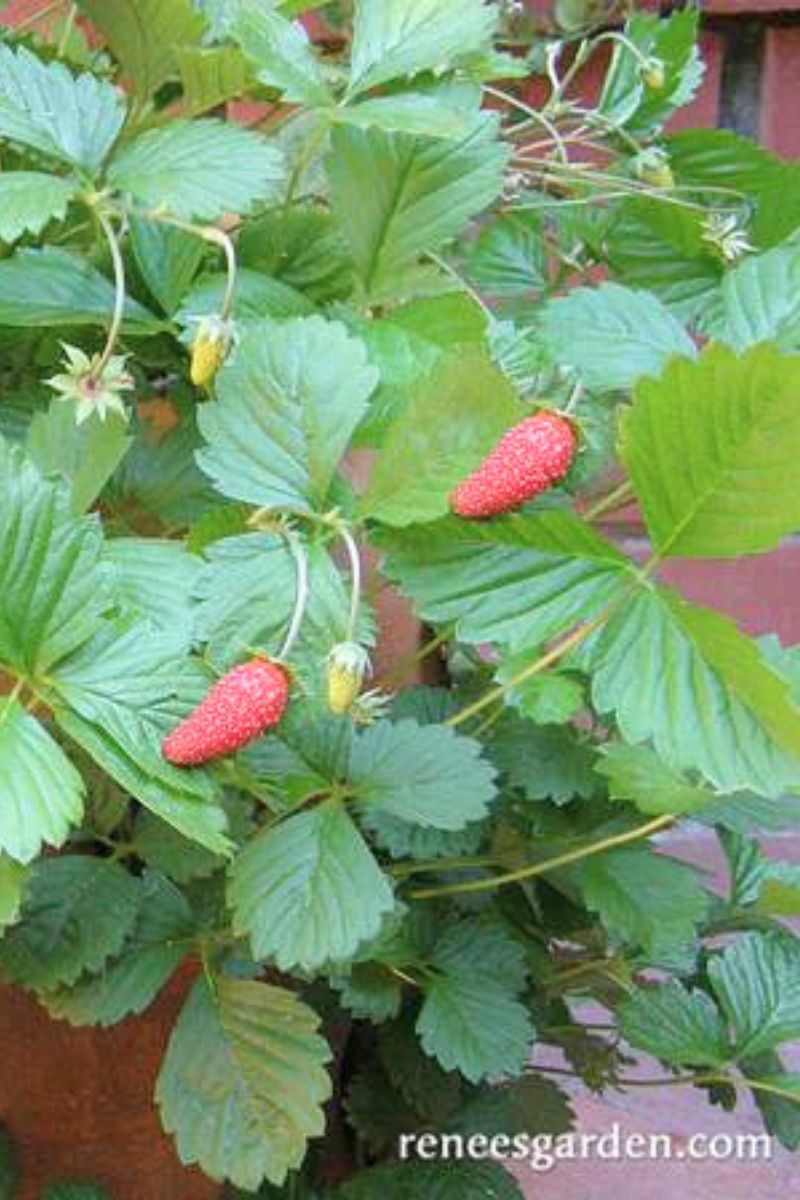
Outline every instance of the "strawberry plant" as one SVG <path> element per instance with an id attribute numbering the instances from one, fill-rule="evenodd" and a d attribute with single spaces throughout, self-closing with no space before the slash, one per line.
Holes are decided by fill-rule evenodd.
<path id="1" fill-rule="evenodd" d="M 319 5 L 295 0 L 77 0 L 6 31 L 0 50 L 0 337 L 3 379 L 0 435 L 0 973 L 33 992 L 55 1020 L 104 1027 L 145 1012 L 180 968 L 189 988 L 153 1092 L 179 1158 L 247 1193 L 338 1199 L 520 1196 L 500 1163 L 397 1161 L 402 1132 L 559 1133 L 573 1120 L 551 1053 L 592 1090 L 625 1087 L 633 1057 L 648 1054 L 661 1081 L 695 1087 L 729 1109 L 752 1091 L 768 1129 L 790 1148 L 800 1145 L 800 1079 L 781 1060 L 781 1046 L 800 1035 L 800 944 L 784 919 L 800 911 L 800 871 L 760 850 L 758 832 L 798 826 L 800 782 L 800 652 L 770 637 L 753 642 L 723 614 L 690 602 L 660 580 L 670 559 L 763 555 L 800 527 L 800 240 L 798 169 L 727 130 L 664 131 L 703 79 L 695 11 L 630 15 L 624 27 L 594 28 L 588 19 L 535 39 L 516 7 L 475 0 L 362 0 L 325 9 L 313 40 L 298 19 Z M 386 660 L 376 605 L 389 589 L 407 599 L 425 631 L 416 657 L 428 683 L 397 687 L 415 663 Z M 716 832 L 731 870 L 721 896 L 662 837 L 687 819 Z M 653 548 L 644 562 L 609 536 L 609 517 L 636 502 Z M 580 68 L 610 49 L 603 87 L 592 107 L 581 98 Z M 586 1000 L 604 1009 L 600 1029 L 587 1017 Z"/>

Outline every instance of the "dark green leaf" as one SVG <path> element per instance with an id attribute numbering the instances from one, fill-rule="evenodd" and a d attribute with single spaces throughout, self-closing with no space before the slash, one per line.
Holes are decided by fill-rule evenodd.
<path id="1" fill-rule="evenodd" d="M 110 414 L 104 421 L 92 420 L 77 426 L 74 408 L 55 398 L 46 412 L 39 411 L 34 416 L 28 430 L 25 449 L 43 475 L 58 475 L 71 487 L 73 511 L 77 514 L 87 511 L 95 502 L 131 444 L 126 421 L 116 414 Z"/>
<path id="2" fill-rule="evenodd" d="M 85 259 L 57 247 L 49 246 L 42 249 L 23 249 L 0 262 L 0 325 L 25 328 L 36 327 L 93 325 L 104 327 L 108 325 L 113 310 L 115 294 L 113 284 Z M 136 301 L 128 298 L 125 303 L 124 330 L 131 335 L 149 335 L 159 332 L 160 325 L 157 319 Z"/>
<path id="3" fill-rule="evenodd" d="M 205 252 L 205 244 L 201 238 L 176 228 L 133 217 L 130 224 L 131 244 L 138 268 L 149 290 L 167 314 L 174 313 L 193 281 Z"/>
<path id="4" fill-rule="evenodd" d="M 758 1055 L 783 1043 L 800 1037 L 800 941 L 787 933 L 750 934 L 737 940 L 709 962 L 708 971 L 715 992 L 734 1032 L 737 1058 L 744 1058 Z"/>
<path id="5" fill-rule="evenodd" d="M 707 994 L 699 990 L 687 991 L 674 979 L 662 985 L 652 985 L 637 988 L 623 1003 L 619 1011 L 620 1028 L 623 1036 L 633 1045 L 673 1066 L 721 1066 L 730 1059 L 730 1051 L 724 1026 L 717 1008 Z"/>

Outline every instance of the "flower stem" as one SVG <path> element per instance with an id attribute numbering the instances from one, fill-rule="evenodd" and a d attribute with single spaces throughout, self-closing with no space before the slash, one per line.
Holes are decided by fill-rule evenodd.
<path id="1" fill-rule="evenodd" d="M 362 580 L 361 558 L 358 546 L 349 528 L 343 523 L 339 529 L 340 536 L 345 545 L 350 563 L 351 575 L 351 594 L 347 641 L 353 642 L 357 641 L 357 630 L 361 598 Z"/>
<path id="2" fill-rule="evenodd" d="M 291 621 L 282 646 L 277 658 L 281 661 L 286 659 L 296 643 L 302 624 L 309 597 L 308 566 L 307 556 L 301 540 L 293 530 L 288 529 L 283 532 L 283 536 L 294 561 L 296 578 L 295 603 Z"/>
<path id="3" fill-rule="evenodd" d="M 114 272 L 115 288 L 115 298 L 112 318 L 105 345 L 92 371 L 92 377 L 95 381 L 100 379 L 115 349 L 122 325 L 126 295 L 126 282 L 125 269 L 118 236 L 109 217 L 101 209 L 95 209 L 96 216 L 105 236 L 111 255 Z"/>
<path id="4" fill-rule="evenodd" d="M 614 848 L 638 840 L 667 827 L 677 818 L 672 814 L 665 814 L 634 828 L 532 865 L 486 879 L 477 880 L 410 892 L 412 899 L 425 899 L 445 895 L 483 892 L 536 877 Z"/>

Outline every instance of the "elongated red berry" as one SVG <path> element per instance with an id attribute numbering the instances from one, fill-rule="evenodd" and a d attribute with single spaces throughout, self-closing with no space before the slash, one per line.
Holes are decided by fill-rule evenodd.
<path id="1" fill-rule="evenodd" d="M 280 722 L 287 705 L 290 687 L 289 675 L 281 665 L 266 659 L 257 658 L 235 668 L 218 681 L 198 707 L 165 739 L 162 749 L 165 758 L 177 766 L 193 766 L 235 752 Z"/>
<path id="2" fill-rule="evenodd" d="M 561 480 L 566 474 L 574 458 L 577 446 L 576 432 L 570 421 L 551 411 L 541 411 L 510 429 L 476 470 L 454 490 L 450 497 L 451 508 L 458 515 L 468 518 L 488 517 L 511 511 Z"/>

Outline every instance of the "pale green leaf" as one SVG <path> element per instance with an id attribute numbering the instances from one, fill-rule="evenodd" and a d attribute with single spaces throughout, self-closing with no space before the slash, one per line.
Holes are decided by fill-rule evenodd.
<path id="1" fill-rule="evenodd" d="M 318 1031 L 319 1019 L 293 992 L 257 982 L 218 978 L 212 994 L 205 979 L 196 982 L 172 1034 L 155 1093 L 165 1128 L 175 1136 L 179 1158 L 186 1165 L 197 1164 L 217 1182 L 225 1179 L 252 1192 L 266 1179 L 279 1185 L 304 1159 L 309 1138 L 321 1136 L 325 1125 L 322 1106 L 330 1096 L 331 1084 L 323 1065 L 331 1058 L 327 1044 Z"/>
<path id="2" fill-rule="evenodd" d="M 631 576 L 629 561 L 573 514 L 565 512 L 541 512 L 502 518 L 488 523 L 470 522 L 449 518 L 432 525 L 380 535 L 380 544 L 389 550 L 384 571 L 414 603 L 421 618 L 435 623 L 455 621 L 457 638 L 473 643 L 498 642 L 512 650 L 532 649 L 579 620 L 598 614 Z"/>
<path id="3" fill-rule="evenodd" d="M 44 845 L 59 846 L 65 841 L 72 825 L 80 821 L 83 811 L 84 783 L 79 773 L 41 724 L 15 700 L 7 697 L 0 705 L 0 851 L 20 863 L 28 863 L 38 855 Z"/>
<path id="4" fill-rule="evenodd" d="M 251 841 L 233 863 L 229 891 L 236 933 L 249 936 L 256 957 L 273 959 L 280 970 L 314 970 L 330 961 L 351 959 L 360 943 L 377 935 L 384 917 L 395 906 L 391 887 L 341 802 L 328 801 L 308 811 L 287 818 Z"/>
<path id="5" fill-rule="evenodd" d="M 274 200 L 283 181 L 284 165 L 281 150 L 256 132 L 216 120 L 207 119 L 200 121 L 175 120 L 160 128 L 144 132 L 122 148 L 114 158 L 109 168 L 109 181 L 112 186 L 144 206 L 163 207 L 179 217 L 214 220 L 227 211 L 245 214 L 259 201 Z"/>
<path id="6" fill-rule="evenodd" d="M 740 353 L 759 342 L 774 341 L 782 350 L 793 351 L 800 349 L 800 239 L 792 239 L 762 254 L 745 257 L 738 265 L 724 274 L 720 283 L 718 300 L 705 315 L 701 323 L 702 332 L 731 346 Z"/>
<path id="7" fill-rule="evenodd" d="M 186 656 L 183 633 L 157 633 L 149 623 L 108 627 L 82 651 L 61 664 L 51 679 L 58 696 L 54 714 L 60 726 L 124 789 L 191 840 L 224 855 L 231 847 L 224 833 L 226 822 L 224 811 L 217 805 L 217 787 L 206 770 L 185 771 L 171 765 L 162 757 L 161 740 L 199 703 L 209 686 L 209 677 L 199 664 Z"/>
<path id="8" fill-rule="evenodd" d="M 628 388 L 644 375 L 659 376 L 670 358 L 676 355 L 692 358 L 695 353 L 694 343 L 670 311 L 652 294 L 626 288 L 614 283 L 606 283 L 596 287 L 577 288 L 566 296 L 550 301 L 543 311 L 543 333 L 555 358 L 564 366 L 574 369 L 587 385 L 600 389 Z"/>
<path id="9" fill-rule="evenodd" d="M 482 756 L 480 743 L 442 726 L 421 726 L 411 719 L 396 722 L 380 721 L 358 733 L 352 749 L 348 777 L 361 804 L 367 809 L 373 807 L 406 821 L 446 830 L 460 830 L 470 823 L 484 818 L 495 793 L 493 768 Z"/>
<path id="10" fill-rule="evenodd" d="M 87 73 L 74 77 L 59 61 L 45 64 L 24 47 L 14 50 L 6 44 L 0 47 L 0 138 L 6 138 L 93 173 L 98 170 L 119 134 L 124 118 L 124 110 L 119 96 L 111 85 Z"/>
<path id="11" fill-rule="evenodd" d="M 86 971 L 98 971 L 109 958 L 120 951 L 136 920 L 138 895 L 136 881 L 117 863 L 89 856 L 70 856 L 40 859 L 29 871 L 20 921 L 6 932 L 0 943 L 0 967 L 6 979 L 39 990 L 48 991 L 59 985 L 71 985 Z"/>
<path id="12" fill-rule="evenodd" d="M 341 106 L 335 110 L 336 120 L 356 127 L 367 128 L 374 126 L 389 132 L 395 132 L 432 138 L 464 139 L 474 130 L 476 122 L 476 112 L 447 102 L 448 98 L 426 93 L 401 93 L 396 95 L 373 97 L 353 105 Z"/>
<path id="13" fill-rule="evenodd" d="M 716 798 L 713 792 L 701 785 L 688 782 L 682 774 L 671 767 L 645 745 L 629 745 L 619 742 L 612 742 L 600 747 L 600 758 L 596 761 L 595 770 L 607 778 L 610 797 L 615 800 L 631 801 L 641 811 L 649 815 L 676 814 L 692 814 L 710 806 Z"/>
<path id="14" fill-rule="evenodd" d="M 737 1057 L 742 1058 L 759 1054 L 780 1044 L 800 1037 L 800 941 L 787 933 L 748 934 L 731 944 L 719 955 L 709 960 L 708 971 L 713 988 L 733 1029 Z"/>
<path id="15" fill-rule="evenodd" d="M 77 515 L 92 507 L 132 442 L 126 421 L 117 414 L 112 413 L 104 421 L 92 420 L 77 426 L 73 406 L 54 398 L 47 410 L 35 413 L 28 430 L 26 448 L 30 457 L 43 475 L 57 475 L 69 485 L 72 497 L 72 509 Z"/>
<path id="16" fill-rule="evenodd" d="M 800 864 L 788 862 L 771 862 L 767 861 L 761 879 L 761 885 L 756 904 L 757 911 L 765 914 L 795 917 L 800 916 Z"/>
<path id="17" fill-rule="evenodd" d="M 289 20 L 274 8 L 267 7 L 256 0 L 238 0 L 227 32 L 238 44 L 255 69 L 258 81 L 281 92 L 285 101 L 313 107 L 333 104 L 333 97 L 326 83 L 320 60 L 317 56 L 302 25 Z"/>
<path id="18" fill-rule="evenodd" d="M 20 450 L 0 441 L 0 661 L 32 678 L 41 675 L 88 640 L 99 626 L 103 610 L 110 604 L 110 595 L 100 561 L 102 534 L 95 517 L 74 518 L 69 491 L 62 485 L 44 480 Z"/>
<path id="19" fill-rule="evenodd" d="M 181 542 L 155 538 L 122 537 L 106 540 L 103 559 L 112 569 L 115 594 L 129 610 L 149 620 L 156 629 L 175 634 L 184 630 L 187 645 L 191 638 L 192 622 L 191 598 L 202 566 L 202 560 L 187 551 Z"/>
<path id="20" fill-rule="evenodd" d="M 456 972 L 433 975 L 425 984 L 425 999 L 416 1025 L 425 1051 L 437 1060 L 445 1070 L 457 1070 L 474 1083 L 488 1076 L 521 1075 L 528 1058 L 534 1034 L 529 1014 L 503 980 L 482 974 L 472 976 Z"/>
<path id="21" fill-rule="evenodd" d="M 201 238 L 176 228 L 138 218 L 132 218 L 130 224 L 131 245 L 137 265 L 147 287 L 166 313 L 172 314 L 190 287 L 205 253 L 205 244 Z"/>
<path id="22" fill-rule="evenodd" d="M 141 100 L 149 100 L 156 91 L 176 73 L 175 46 L 198 44 L 205 29 L 205 20 L 189 0 L 78 0 L 79 6 L 103 37 L 112 53 L 119 63 L 124 77 L 133 84 L 134 94 Z"/>
<path id="23" fill-rule="evenodd" d="M 361 506 L 364 513 L 393 525 L 406 525 L 442 517 L 449 511 L 448 497 L 453 488 L 475 468 L 505 432 L 523 416 L 523 410 L 509 383 L 479 347 L 463 346 L 440 357 L 433 371 L 417 384 L 402 411 L 386 433 Z M 486 403 L 487 394 L 492 396 L 491 406 Z"/>
<path id="24" fill-rule="evenodd" d="M 464 56 L 490 51 L 497 20 L 496 9 L 482 0 L 358 0 L 356 6 L 351 68 L 350 92 L 358 93 L 399 77 L 415 75 L 423 71 L 443 72 Z"/>
<path id="25" fill-rule="evenodd" d="M 672 592 L 648 587 L 632 598 L 576 653 L 577 662 L 593 674 L 592 688 L 595 707 L 601 713 L 614 712 L 624 740 L 635 743 L 651 740 L 655 749 L 673 768 L 699 771 L 715 787 L 726 793 L 749 789 L 774 798 L 800 782 L 800 760 L 795 756 L 800 745 L 800 713 L 790 700 L 788 685 L 761 660 L 757 648 L 726 617 L 684 601 Z"/>
<path id="26" fill-rule="evenodd" d="M 378 374 L 367 363 L 363 344 L 349 335 L 343 325 L 315 316 L 246 331 L 238 350 L 217 378 L 217 402 L 204 406 L 199 415 L 199 427 L 208 444 L 197 456 L 201 466 L 223 494 L 263 506 L 312 508 L 325 506 L 335 472 L 376 382 Z"/>
<path id="27" fill-rule="evenodd" d="M 486 114 L 477 121 L 473 133 L 459 142 L 421 138 L 372 128 L 365 130 L 340 126 L 333 130 L 327 164 L 333 209 L 347 241 L 365 292 L 374 299 L 404 291 L 406 275 L 424 251 L 433 251 L 462 230 L 466 222 L 493 202 L 501 190 L 508 150 L 496 137 L 496 121 Z"/>
<path id="28" fill-rule="evenodd" d="M 800 411 L 795 400 L 800 383 L 800 360 L 788 358 L 769 346 L 754 347 L 740 358 L 724 347 L 711 346 L 695 361 L 674 361 L 659 381 L 644 380 L 637 386 L 634 404 L 622 418 L 622 457 L 631 476 L 655 544 L 662 554 L 728 557 L 768 550 L 800 527 L 800 493 L 797 488 L 796 465 L 800 450 Z"/>
<path id="29" fill-rule="evenodd" d="M 506 658 L 496 672 L 496 680 L 505 687 L 505 702 L 523 716 L 541 725 L 565 723 L 578 714 L 585 706 L 584 688 L 576 678 L 552 670 L 533 675 L 519 683 L 512 682 L 530 663 L 530 657 L 525 654 Z"/>
<path id="30" fill-rule="evenodd" d="M 183 116 L 198 116 L 232 99 L 240 97 L 246 92 L 251 81 L 251 73 L 244 55 L 238 48 L 230 46 L 177 46 L 174 51 L 183 91 L 181 110 Z"/>
<path id="31" fill-rule="evenodd" d="M 114 307 L 115 293 L 113 284 L 84 258 L 54 246 L 41 249 L 22 249 L 0 262 L 0 325 L 25 328 L 36 327 L 93 325 L 107 327 Z M 125 303 L 123 329 L 131 335 L 151 335 L 160 331 L 161 325 L 157 318 L 136 301 L 128 297 Z"/>
<path id="32" fill-rule="evenodd" d="M 25 232 L 39 234 L 51 219 L 64 220 L 68 204 L 75 194 L 76 184 L 69 180 L 42 173 L 26 171 L 11 171 L 0 174 L 0 239 L 7 242 L 14 242 Z"/>
<path id="33" fill-rule="evenodd" d="M 265 318 L 279 319 L 309 315 L 315 311 L 315 306 L 303 293 L 280 280 L 244 267 L 238 269 L 233 302 L 233 314 L 241 330 L 244 322 L 258 322 L 259 332 L 263 335 Z M 202 316 L 219 314 L 228 282 L 226 273 L 216 273 L 201 278 L 184 297 L 175 321 L 186 326 L 194 338 L 198 321 Z"/>
<path id="34" fill-rule="evenodd" d="M 102 974 L 82 978 L 72 988 L 54 991 L 43 999 L 51 1016 L 68 1020 L 73 1025 L 113 1025 L 130 1015 L 142 1012 L 151 1004 L 188 952 L 192 949 L 193 919 L 188 903 L 179 891 L 163 877 L 147 871 L 139 884 L 138 910 L 132 931 L 119 956 L 105 964 Z"/>
<path id="35" fill-rule="evenodd" d="M 624 1038 L 634 1046 L 673 1066 L 722 1066 L 731 1056 L 724 1025 L 715 1004 L 705 992 L 698 990 L 688 991 L 674 978 L 664 984 L 638 987 L 622 1004 L 619 1011 L 620 1030 Z"/>

